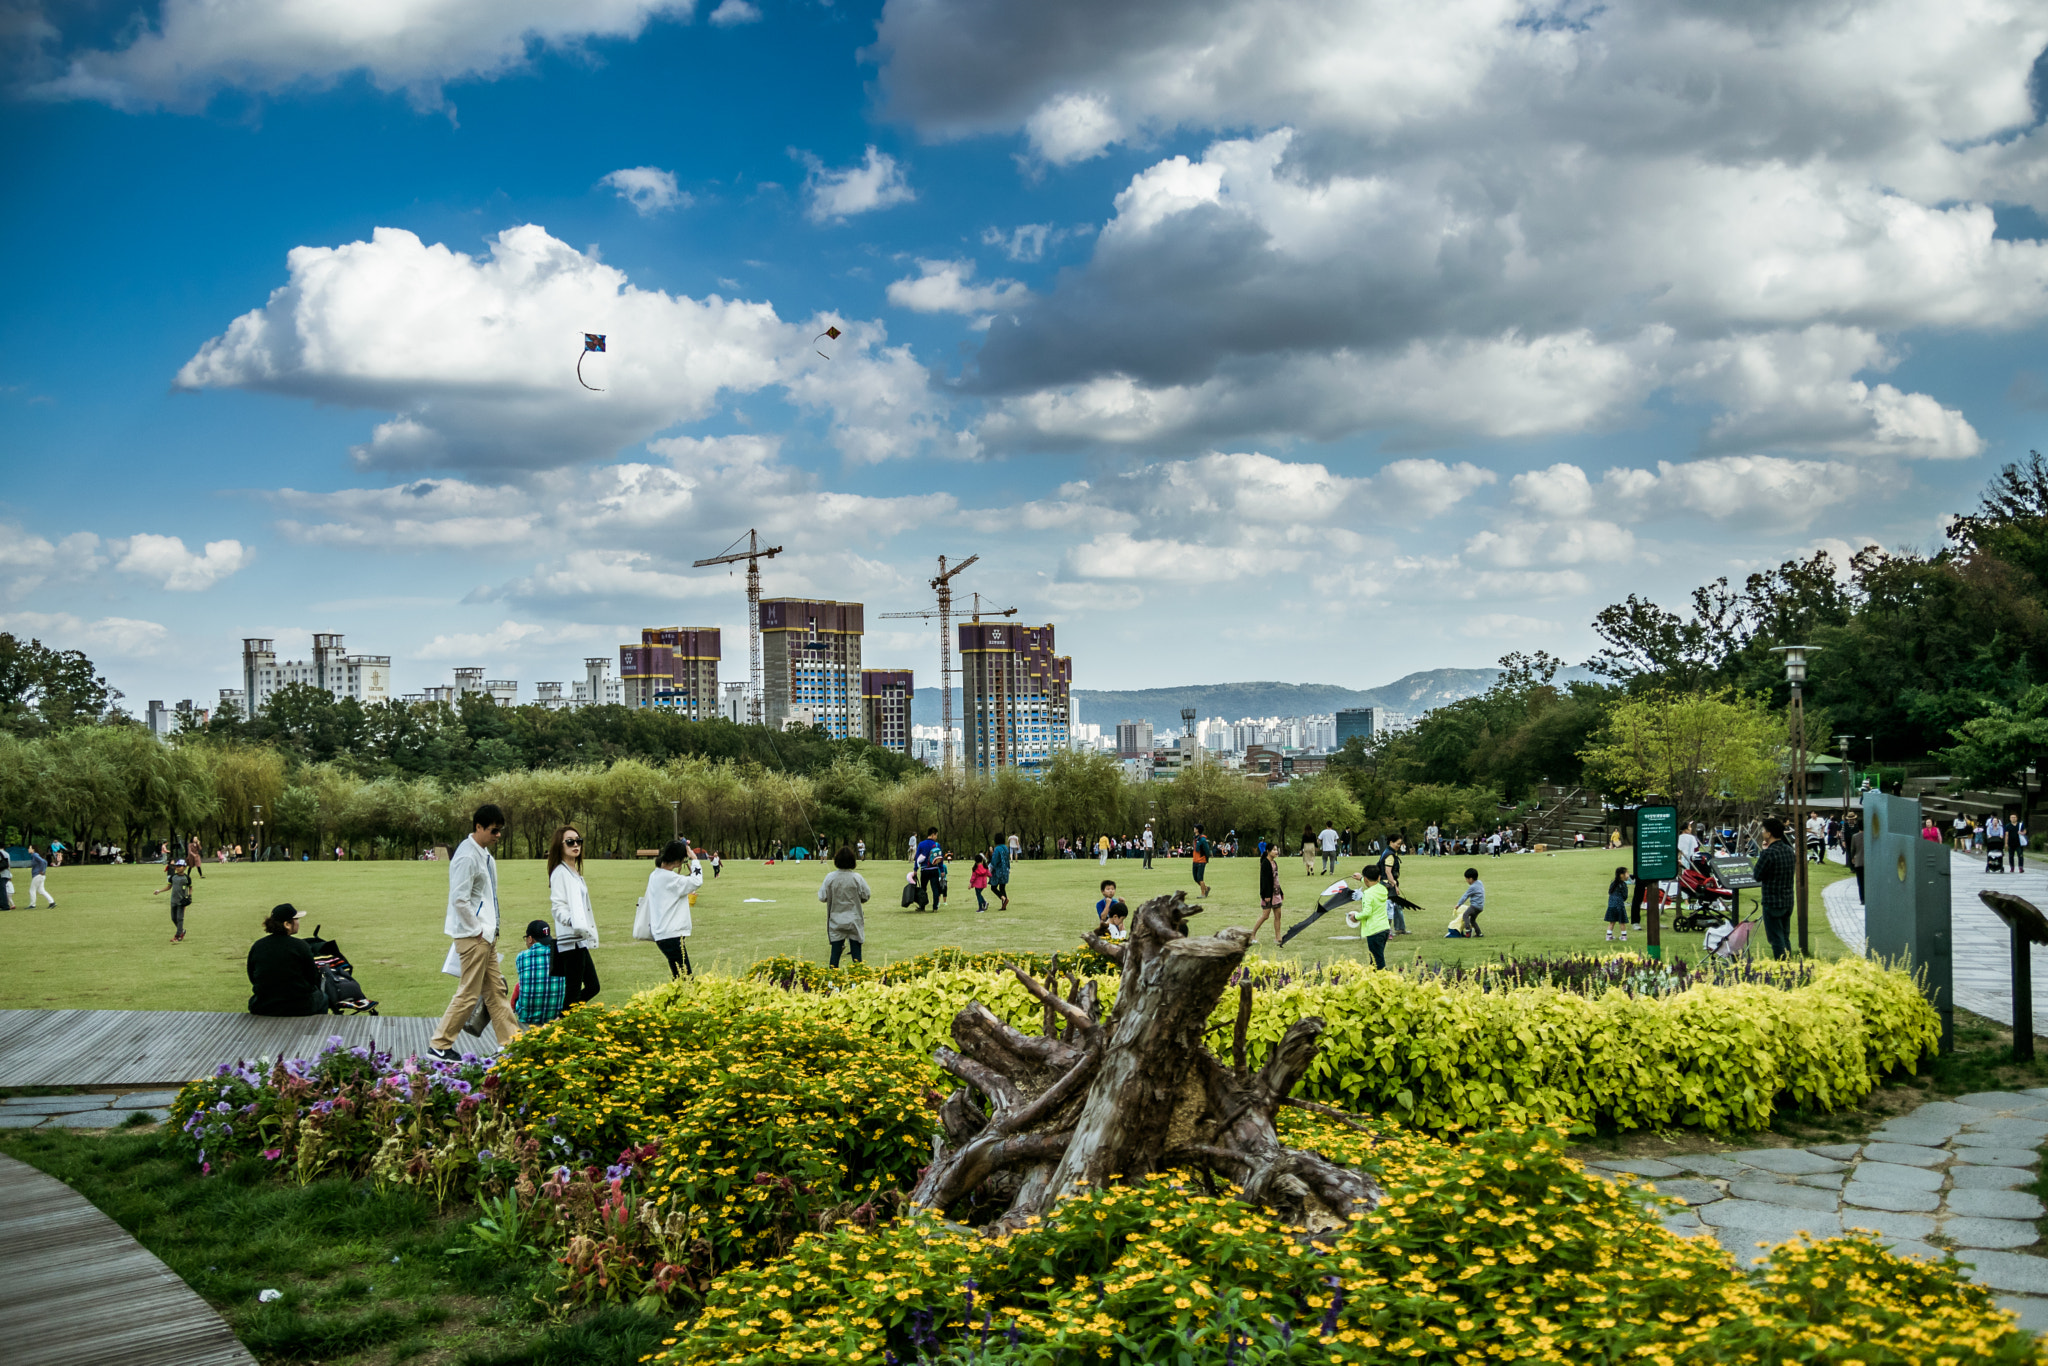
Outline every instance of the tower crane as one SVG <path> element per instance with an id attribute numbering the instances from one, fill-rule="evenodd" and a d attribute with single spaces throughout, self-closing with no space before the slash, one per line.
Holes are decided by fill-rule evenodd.
<path id="1" fill-rule="evenodd" d="M 764 687 L 760 616 L 760 581 L 759 560 L 772 557 L 782 552 L 782 546 L 761 548 L 757 531 L 751 528 L 744 538 L 748 549 L 736 550 L 740 543 L 738 539 L 718 555 L 694 561 L 693 568 L 746 561 L 747 579 L 750 679 L 749 718 L 752 724 L 764 724 L 763 705 Z"/>
<path id="2" fill-rule="evenodd" d="M 946 556 L 938 556 L 939 574 L 928 582 L 937 594 L 937 610 L 878 614 L 885 618 L 912 618 L 929 619 L 936 614 L 940 627 L 942 721 L 942 772 L 950 772 L 953 764 L 951 673 L 952 648 L 951 633 L 952 601 L 951 579 L 979 560 L 978 552 L 948 569 Z M 979 595 L 975 594 L 976 619 L 979 620 Z M 1015 612 L 1014 608 L 1001 613 L 1007 615 Z"/>

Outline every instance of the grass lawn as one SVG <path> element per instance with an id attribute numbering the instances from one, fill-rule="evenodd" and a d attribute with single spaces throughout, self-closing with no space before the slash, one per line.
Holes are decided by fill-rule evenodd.
<path id="1" fill-rule="evenodd" d="M 445 1366 L 630 1366 L 655 1349 L 676 1318 L 616 1306 L 566 1320 L 551 1312 L 556 1295 L 540 1256 L 448 1254 L 468 1244 L 468 1207 L 443 1214 L 416 1189 L 329 1178 L 301 1186 L 282 1181 L 260 1161 L 243 1161 L 214 1177 L 201 1177 L 189 1155 L 155 1132 L 86 1134 L 17 1130 L 0 1139 L 0 1150 L 67 1182 L 156 1255 L 219 1312 L 258 1361 Z M 262 1289 L 281 1290 L 282 1298 L 265 1305 L 257 1300 Z"/>
<path id="2" fill-rule="evenodd" d="M 196 885 L 185 944 L 173 946 L 160 868 L 148 866 L 54 868 L 47 881 L 60 906 L 0 914 L 0 1008 L 82 1008 L 238 1011 L 247 1005 L 246 954 L 270 906 L 287 900 L 350 955 L 365 988 L 387 1014 L 438 1015 L 447 1004 L 454 980 L 442 975 L 447 867 L 444 863 L 392 862 L 213 865 Z M 1549 953 L 1604 949 L 1605 885 L 1625 855 L 1589 850 L 1476 859 L 1489 893 L 1482 940 L 1441 939 L 1470 859 L 1412 857 L 1404 862 L 1404 893 L 1426 909 L 1409 917 L 1413 937 L 1392 940 L 1389 961 L 1486 959 L 1500 953 Z M 1148 873 L 1138 861 L 1024 861 L 1014 873 L 1010 910 L 976 915 L 965 865 L 954 865 L 951 897 L 939 913 L 908 912 L 897 905 L 908 864 L 896 859 L 862 866 L 876 894 L 867 914 L 866 948 L 870 961 L 894 960 L 948 944 L 971 950 L 1067 950 L 1093 920 L 1098 881 L 1108 873 L 1130 902 L 1191 886 L 1187 863 L 1158 861 Z M 696 968 L 737 972 L 759 958 L 784 953 L 823 961 L 829 954 L 816 889 L 825 869 L 815 862 L 764 865 L 733 862 L 699 895 L 690 952 Z M 622 859 L 589 864 L 590 887 L 605 945 L 595 953 L 605 999 L 617 1001 L 668 976 L 657 948 L 630 939 L 633 910 L 651 865 Z M 1250 925 L 1257 917 L 1257 860 L 1244 857 L 1210 864 L 1211 898 L 1198 926 Z M 543 862 L 511 859 L 500 866 L 502 912 L 512 953 L 527 920 L 549 916 Z M 1360 958 L 1365 952 L 1334 913 L 1278 954 L 1291 959 Z M 1295 857 L 1281 863 L 1290 924 L 1310 910 L 1329 877 L 1303 874 Z M 1828 958 L 1847 952 L 1828 929 L 1818 889 L 1847 872 L 1828 864 L 1816 869 L 1809 924 L 1815 953 Z M 1667 954 L 1697 955 L 1700 937 L 1665 930 Z M 17 908 L 26 906 L 26 877 L 17 879 Z M 1275 955 L 1268 926 L 1258 952 Z"/>

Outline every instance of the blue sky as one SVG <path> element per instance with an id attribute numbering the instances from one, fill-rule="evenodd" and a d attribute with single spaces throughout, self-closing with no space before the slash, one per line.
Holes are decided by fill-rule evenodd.
<path id="1" fill-rule="evenodd" d="M 2048 175 L 2038 70 L 2048 18 L 2029 5 L 1791 4 L 1760 11 L 1645 3 L 1547 10 L 1485 0 L 1435 7 L 1244 0 L 1154 6 L 942 0 L 706 7 L 633 0 L 395 0 L 370 14 L 246 1 L 169 0 L 139 29 L 91 4 L 17 6 L 4 30 L 8 289 L 0 393 L 0 627 L 91 652 L 138 710 L 147 697 L 210 699 L 234 679 L 239 638 L 267 634 L 298 658 L 317 629 L 391 656 L 406 692 L 477 663 L 495 677 L 562 680 L 645 624 L 720 625 L 743 641 L 740 581 L 687 567 L 756 524 L 790 551 L 767 572 L 768 592 L 859 598 L 874 612 L 924 607 L 935 554 L 984 556 L 962 581 L 1057 627 L 1085 688 L 1267 678 L 1363 685 L 1539 646 L 1581 660 L 1597 608 L 1633 590 L 1676 604 L 1694 583 L 1819 549 L 1933 544 L 1997 466 L 2048 443 Z M 932 635 L 873 624 L 867 656 L 937 681 Z M 593 395 L 573 383 L 580 331 L 611 335 Z M 821 360 L 807 340 L 830 322 L 848 335 Z"/>

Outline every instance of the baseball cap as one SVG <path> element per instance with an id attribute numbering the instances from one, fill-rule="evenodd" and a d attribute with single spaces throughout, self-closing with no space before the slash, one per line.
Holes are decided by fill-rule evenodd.
<path id="1" fill-rule="evenodd" d="M 526 928 L 526 936 L 541 942 L 551 941 L 551 929 L 548 922 L 536 919 L 529 922 Z"/>

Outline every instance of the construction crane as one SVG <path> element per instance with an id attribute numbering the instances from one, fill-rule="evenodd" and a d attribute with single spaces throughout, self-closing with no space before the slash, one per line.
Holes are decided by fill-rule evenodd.
<path id="1" fill-rule="evenodd" d="M 752 724 L 763 724 L 764 676 L 760 624 L 760 583 L 759 560 L 777 555 L 784 549 L 780 546 L 761 548 L 756 530 L 750 529 L 746 535 L 747 549 L 743 551 L 734 549 L 741 543 L 737 540 L 719 555 L 694 561 L 693 568 L 746 561 L 747 567 L 747 582 L 750 676 L 749 718 Z"/>
<path id="2" fill-rule="evenodd" d="M 951 579 L 979 560 L 978 552 L 948 569 L 945 555 L 938 556 L 939 574 L 928 583 L 937 593 L 937 610 L 879 614 L 885 618 L 929 618 L 936 614 L 940 624 L 942 722 L 942 773 L 951 771 L 953 764 L 951 673 L 952 644 L 950 635 L 952 608 Z M 979 594 L 974 597 L 979 617 Z M 1003 615 L 1016 611 L 1010 608 Z"/>

